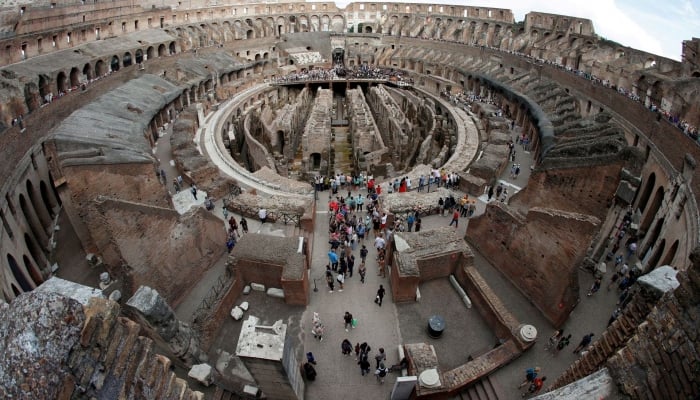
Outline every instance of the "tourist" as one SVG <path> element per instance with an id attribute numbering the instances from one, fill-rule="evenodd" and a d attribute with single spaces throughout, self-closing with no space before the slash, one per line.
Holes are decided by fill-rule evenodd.
<path id="1" fill-rule="evenodd" d="M 352 322 L 353 318 L 352 314 L 347 311 L 346 311 L 343 318 L 344 322 L 344 326 L 347 333 L 352 326 Z"/>
<path id="2" fill-rule="evenodd" d="M 587 346 L 590 344 L 594 335 L 593 333 L 589 333 L 583 337 L 578 346 L 574 349 L 573 353 L 575 354 L 580 352 L 581 351 Z"/>
<path id="3" fill-rule="evenodd" d="M 353 347 L 350 341 L 349 341 L 346 337 L 341 344 L 341 350 L 343 355 L 348 356 L 352 353 Z"/>
<path id="4" fill-rule="evenodd" d="M 197 200 L 197 189 L 196 185 L 193 184 L 191 188 L 191 193 L 192 193 L 195 200 Z"/>
<path id="5" fill-rule="evenodd" d="M 384 348 L 379 348 L 379 352 L 375 355 L 376 365 L 378 369 L 382 363 L 383 364 L 384 361 L 386 361 L 386 356 Z"/>
<path id="6" fill-rule="evenodd" d="M 359 362 L 358 360 L 358 364 L 360 367 L 362 376 L 368 375 L 370 372 L 370 367 L 371 365 L 365 356 L 364 359 L 361 355 Z"/>
<path id="7" fill-rule="evenodd" d="M 381 384 L 383 384 L 388 371 L 384 364 L 385 363 L 379 363 L 375 372 L 375 374 L 377 381 Z"/>
<path id="8" fill-rule="evenodd" d="M 441 216 L 444 216 L 445 202 L 441 196 L 438 201 L 438 206 L 439 212 Z"/>
<path id="9" fill-rule="evenodd" d="M 383 285 L 380 284 L 380 286 L 376 294 L 375 303 L 379 305 L 381 307 L 384 295 L 385 295 L 385 290 L 383 286 Z"/>
<path id="10" fill-rule="evenodd" d="M 412 231 L 413 226 L 415 222 L 415 217 L 413 213 L 409 213 L 408 217 L 407 218 L 407 231 L 410 232 Z"/>
<path id="11" fill-rule="evenodd" d="M 535 368 L 530 368 L 526 369 L 526 371 L 525 380 L 519 385 L 519 389 L 527 385 L 532 382 L 537 377 L 539 372 L 541 371 L 540 367 L 533 367 Z"/>
<path id="12" fill-rule="evenodd" d="M 559 341 L 556 347 L 556 349 L 557 353 L 566 347 L 570 344 L 571 334 L 570 334 L 565 337 L 562 337 Z"/>
<path id="13" fill-rule="evenodd" d="M 258 212 L 258 214 L 261 224 L 263 224 L 266 222 L 267 218 L 267 210 L 264 208 L 260 208 Z"/>
<path id="14" fill-rule="evenodd" d="M 240 224 L 240 225 L 242 229 L 244 234 L 247 233 L 248 233 L 248 229 L 247 220 L 244 218 L 246 217 L 241 217 Z"/>
<path id="15" fill-rule="evenodd" d="M 601 283 L 601 278 L 599 277 L 597 278 L 596 278 L 589 291 L 587 294 L 588 297 L 590 297 L 600 289 Z"/>
<path id="16" fill-rule="evenodd" d="M 326 265 L 326 279 L 329 289 L 329 293 L 333 293 L 334 289 L 334 280 L 330 265 Z"/>
<path id="17" fill-rule="evenodd" d="M 544 381 L 548 378 L 544 377 L 540 378 L 538 377 L 533 380 L 528 389 L 528 392 L 522 394 L 522 397 L 524 397 L 528 394 L 535 394 L 539 392 L 543 386 Z"/>
<path id="18" fill-rule="evenodd" d="M 358 194 L 358 195 L 355 201 L 357 210 L 359 212 L 363 211 L 364 198 L 362 194 Z"/>
<path id="19" fill-rule="evenodd" d="M 416 221 L 415 228 L 415 232 L 419 232 L 421 228 L 422 222 L 421 218 L 417 218 Z"/>
<path id="20" fill-rule="evenodd" d="M 361 283 L 365 284 L 366 269 L 365 262 L 363 259 L 359 267 L 359 272 Z"/>
<path id="21" fill-rule="evenodd" d="M 338 255 L 332 249 L 328 252 L 329 262 L 331 267 L 333 271 L 337 271 L 338 267 Z"/>
<path id="22" fill-rule="evenodd" d="M 337 275 L 336 280 L 338 281 L 339 285 L 339 292 L 342 292 L 344 287 L 344 283 L 345 279 L 344 274 L 343 272 L 339 272 Z"/>
<path id="23" fill-rule="evenodd" d="M 455 224 L 455 228 L 458 228 L 458 222 L 460 217 L 460 213 L 455 206 L 453 213 L 453 216 L 451 221 L 449 225 L 447 226 L 452 226 L 453 222 Z"/>
<path id="24" fill-rule="evenodd" d="M 347 263 L 346 261 L 347 267 L 348 276 L 350 279 L 353 275 L 353 271 L 355 259 L 355 256 L 351 254 L 347 256 Z"/>
<path id="25" fill-rule="evenodd" d="M 386 263 L 384 254 L 383 252 L 379 254 L 378 265 L 378 276 L 382 276 L 380 277 L 384 278 L 386 277 Z"/>

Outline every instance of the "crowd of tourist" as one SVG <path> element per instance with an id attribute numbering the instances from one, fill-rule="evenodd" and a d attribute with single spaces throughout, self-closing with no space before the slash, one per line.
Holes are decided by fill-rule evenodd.
<path id="1" fill-rule="evenodd" d="M 358 67 L 346 67 L 340 64 L 336 64 L 333 68 L 325 69 L 321 68 L 309 69 L 303 69 L 298 72 L 292 72 L 284 76 L 276 78 L 276 83 L 289 83 L 309 81 L 320 81 L 337 80 L 360 79 L 377 80 L 390 81 L 402 84 L 413 85 L 413 80 L 404 76 L 404 72 L 391 68 L 381 68 L 371 65 L 363 64 Z"/>

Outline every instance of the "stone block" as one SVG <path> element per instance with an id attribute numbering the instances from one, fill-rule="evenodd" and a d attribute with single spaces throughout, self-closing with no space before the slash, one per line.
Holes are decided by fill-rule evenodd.
<path id="1" fill-rule="evenodd" d="M 118 290 L 114 290 L 109 296 L 109 300 L 117 302 L 121 299 L 122 295 L 120 291 Z"/>
<path id="2" fill-rule="evenodd" d="M 243 301 L 239 306 L 243 311 L 247 311 L 249 308 L 249 303 L 247 301 Z"/>
<path id="3" fill-rule="evenodd" d="M 250 287 L 251 285 L 252 290 L 264 292 L 266 289 L 264 285 L 256 283 L 251 283 Z"/>
<path id="4" fill-rule="evenodd" d="M 251 287 L 252 286 L 246 285 L 243 290 L 243 294 L 246 295 L 248 295 L 251 291 Z"/>
<path id="5" fill-rule="evenodd" d="M 252 396 L 257 396 L 258 394 L 259 389 L 257 387 L 250 385 L 245 385 L 243 390 L 244 394 Z"/>
<path id="6" fill-rule="evenodd" d="M 280 298 L 284 299 L 284 293 L 283 289 L 275 288 L 269 288 L 267 291 L 267 295 L 271 296 L 272 297 Z"/>
<path id="7" fill-rule="evenodd" d="M 237 321 L 241 319 L 243 316 L 243 310 L 239 307 L 237 306 L 233 308 L 231 312 L 231 316 Z"/>
<path id="8" fill-rule="evenodd" d="M 188 377 L 192 378 L 198 381 L 208 387 L 212 382 L 212 367 L 207 364 L 197 364 L 192 367 L 188 373 Z"/>

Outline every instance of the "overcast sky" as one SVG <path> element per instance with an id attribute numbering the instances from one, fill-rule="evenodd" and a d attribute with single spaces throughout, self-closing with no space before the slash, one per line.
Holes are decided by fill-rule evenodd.
<path id="1" fill-rule="evenodd" d="M 439 1 L 414 0 L 410 3 L 453 4 L 513 9 L 516 21 L 522 21 L 527 12 L 536 11 L 575 16 L 592 19 L 597 34 L 601 36 L 628 46 L 677 60 L 681 57 L 682 41 L 700 36 L 700 0 L 467 0 Z M 335 2 L 342 8 L 351 1 L 344 0 Z"/>

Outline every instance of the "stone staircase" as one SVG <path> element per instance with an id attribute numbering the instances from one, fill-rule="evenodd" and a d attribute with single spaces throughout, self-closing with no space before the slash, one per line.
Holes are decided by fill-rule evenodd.
<path id="1" fill-rule="evenodd" d="M 348 142 L 349 128 L 342 126 L 333 128 L 335 137 L 335 139 L 332 145 L 335 151 L 334 161 L 331 170 L 335 173 L 342 172 L 346 174 L 352 173 L 354 169 L 351 156 L 352 150 L 352 145 Z"/>
<path id="2" fill-rule="evenodd" d="M 507 398 L 503 393 L 498 384 L 494 380 L 493 376 L 488 376 L 459 393 L 457 398 L 461 400 L 502 400 Z"/>

